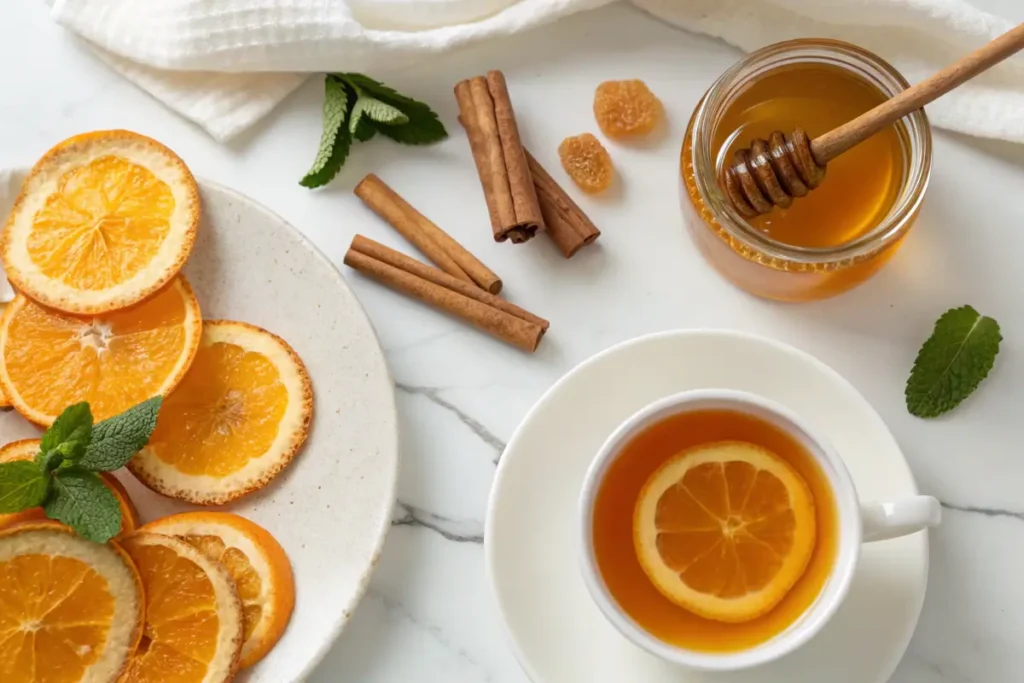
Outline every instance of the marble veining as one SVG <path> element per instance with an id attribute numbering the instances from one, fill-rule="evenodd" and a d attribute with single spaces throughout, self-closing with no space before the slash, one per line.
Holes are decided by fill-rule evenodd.
<path id="1" fill-rule="evenodd" d="M 1008 510 L 993 508 L 970 506 L 956 505 L 944 501 L 940 501 L 941 505 L 944 509 L 956 512 L 982 515 L 988 517 L 1005 517 L 1015 519 L 1019 521 L 1024 521 L 1024 512 L 1020 512 Z"/>
<path id="2" fill-rule="evenodd" d="M 483 544 L 483 538 L 482 525 L 478 522 L 470 520 L 453 520 L 405 503 L 399 500 L 396 505 L 396 517 L 392 519 L 392 526 L 398 526 L 421 527 L 435 532 L 446 540 L 458 543 L 468 543 Z"/>
<path id="3" fill-rule="evenodd" d="M 395 386 L 398 391 L 417 396 L 421 396 L 432 403 L 451 413 L 482 441 L 495 450 L 494 464 L 497 464 L 507 444 L 493 434 L 487 427 L 451 402 L 441 397 L 441 390 L 433 387 L 419 386 L 412 386 L 396 382 Z"/>

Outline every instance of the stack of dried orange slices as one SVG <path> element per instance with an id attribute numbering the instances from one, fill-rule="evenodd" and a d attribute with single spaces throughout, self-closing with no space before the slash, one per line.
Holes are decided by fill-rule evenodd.
<path id="1" fill-rule="evenodd" d="M 0 406 L 9 405 L 34 424 L 47 428 L 65 407 L 85 400 L 99 422 L 154 396 L 165 396 L 150 443 L 127 464 L 132 474 L 155 492 L 195 504 L 224 504 L 263 487 L 295 457 L 309 432 L 312 416 L 312 385 L 303 363 L 285 340 L 242 321 L 202 321 L 199 301 L 181 272 L 195 243 L 201 213 L 198 186 L 188 168 L 171 150 L 150 138 L 127 131 L 101 131 L 71 137 L 47 152 L 30 171 L 0 236 L 0 259 L 17 294 L 0 317 Z M 18 683 L 53 681 L 216 683 L 230 680 L 237 669 L 259 662 L 283 634 L 294 604 L 294 587 L 289 561 L 278 542 L 258 525 L 228 512 L 185 512 L 142 525 L 127 493 L 114 476 L 102 477 L 122 506 L 122 534 L 103 546 L 81 539 L 37 508 L 0 517 L 0 681 Z M 0 462 L 30 458 L 40 451 L 38 439 L 0 447 Z"/>

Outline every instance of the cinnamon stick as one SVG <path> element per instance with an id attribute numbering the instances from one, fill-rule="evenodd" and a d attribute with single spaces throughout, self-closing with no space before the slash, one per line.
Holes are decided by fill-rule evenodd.
<path id="1" fill-rule="evenodd" d="M 565 258 L 571 258 L 580 248 L 593 242 L 601 235 L 600 231 L 564 190 L 528 151 L 524 149 L 535 186 L 541 209 L 547 228 L 546 232 L 562 252 Z"/>
<path id="2" fill-rule="evenodd" d="M 423 264 L 360 235 L 356 235 L 344 259 L 346 265 L 390 287 L 460 318 L 504 341 L 528 352 L 534 352 L 549 325 L 546 321 L 442 271 Z"/>
<path id="3" fill-rule="evenodd" d="M 417 210 L 376 175 L 371 173 L 356 186 L 354 193 L 376 213 L 395 228 L 400 234 L 413 244 L 443 271 L 461 280 L 472 283 L 492 294 L 500 293 L 502 286 L 502 280 L 456 240 Z"/>
<path id="4" fill-rule="evenodd" d="M 466 130 L 488 208 L 495 241 L 510 240 L 514 243 L 525 242 L 546 228 L 529 169 L 504 76 L 498 71 L 490 71 L 486 77 L 479 76 L 461 81 L 455 86 L 455 94 L 460 110 L 460 121 Z"/>
<path id="5" fill-rule="evenodd" d="M 369 238 L 356 234 L 353 239 L 351 249 L 408 272 L 420 278 L 431 282 L 530 322 L 540 325 L 546 332 L 549 326 L 549 322 L 497 296 L 488 293 L 476 287 L 429 266 Z"/>

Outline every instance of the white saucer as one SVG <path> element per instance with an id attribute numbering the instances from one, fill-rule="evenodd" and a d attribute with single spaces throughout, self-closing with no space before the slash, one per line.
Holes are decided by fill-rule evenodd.
<path id="1" fill-rule="evenodd" d="M 585 470 L 607 436 L 631 414 L 656 399 L 682 390 L 717 387 L 750 391 L 779 402 L 803 416 L 829 438 L 846 461 L 863 500 L 891 499 L 917 494 L 917 486 L 895 440 L 877 413 L 849 383 L 817 359 L 777 342 L 729 331 L 676 331 L 647 336 L 618 345 L 582 363 L 555 384 L 529 412 L 502 455 L 490 499 L 485 531 L 487 570 L 515 654 L 533 683 L 883 683 L 888 680 L 907 648 L 923 605 L 928 571 L 928 541 L 926 533 L 866 546 L 849 596 L 832 621 L 804 649 L 771 664 L 736 674 L 698 674 L 666 663 L 635 647 L 607 623 L 588 595 L 577 562 L 575 511 Z"/>

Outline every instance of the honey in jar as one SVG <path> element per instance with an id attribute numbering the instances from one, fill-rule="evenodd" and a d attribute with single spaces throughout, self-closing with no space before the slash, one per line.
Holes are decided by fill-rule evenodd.
<path id="1" fill-rule="evenodd" d="M 749 55 L 713 85 L 695 111 L 683 145 L 682 168 L 686 222 L 706 257 L 729 280 L 758 296 L 789 301 L 814 300 L 834 295 L 862 282 L 891 258 L 915 219 L 930 171 L 930 131 L 924 113 L 917 113 L 873 136 L 830 162 L 822 185 L 784 210 L 778 207 L 766 214 L 747 220 L 734 210 L 718 184 L 722 168 L 733 159 L 733 151 L 748 146 L 755 137 L 766 138 L 775 130 L 790 131 L 801 126 L 812 138 L 850 120 L 899 92 L 908 84 L 883 60 L 854 46 L 833 41 L 801 40 L 778 44 Z"/>

